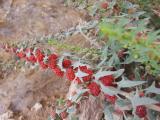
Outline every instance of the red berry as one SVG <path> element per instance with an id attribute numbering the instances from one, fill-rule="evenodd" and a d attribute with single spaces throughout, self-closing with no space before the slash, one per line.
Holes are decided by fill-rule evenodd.
<path id="1" fill-rule="evenodd" d="M 64 76 L 64 72 L 59 68 L 57 67 L 54 69 L 52 69 L 55 74 L 60 77 L 63 77 Z"/>
<path id="2" fill-rule="evenodd" d="M 50 115 L 52 119 L 53 117 L 53 120 L 56 116 L 56 112 L 55 111 L 51 111 Z"/>
<path id="3" fill-rule="evenodd" d="M 136 115 L 140 117 L 140 118 L 144 118 L 146 116 L 147 112 L 146 107 L 142 105 L 138 106 L 136 108 Z"/>
<path id="4" fill-rule="evenodd" d="M 37 59 L 40 64 L 41 60 L 42 62 L 45 56 L 43 53 L 39 53 L 41 54 L 37 55 Z"/>
<path id="5" fill-rule="evenodd" d="M 113 104 L 115 104 L 115 102 L 117 99 L 118 98 L 114 95 L 115 96 L 111 96 L 107 94 L 105 94 L 105 97 L 107 101 Z"/>
<path id="6" fill-rule="evenodd" d="M 24 58 L 26 56 L 24 52 L 22 51 L 21 51 L 17 53 L 17 56 L 20 58 Z"/>
<path id="7" fill-rule="evenodd" d="M 55 54 L 52 54 L 48 56 L 48 60 L 55 60 L 59 57 Z"/>
<path id="8" fill-rule="evenodd" d="M 86 67 L 88 66 L 81 66 L 79 67 L 81 71 L 88 74 L 88 75 L 82 78 L 84 82 L 90 81 L 92 77 L 93 73 L 94 72 L 90 69 Z"/>
<path id="9" fill-rule="evenodd" d="M 41 54 L 41 50 L 39 49 L 36 50 L 36 55 L 37 55 Z"/>
<path id="10" fill-rule="evenodd" d="M 106 9 L 107 9 L 109 5 L 108 4 L 107 2 L 103 2 L 102 4 L 101 2 L 101 8 Z"/>
<path id="11" fill-rule="evenodd" d="M 53 54 L 52 54 L 48 56 L 48 67 L 52 69 L 55 69 L 57 66 L 57 57 L 58 59 L 57 55 Z"/>
<path id="12" fill-rule="evenodd" d="M 48 60 L 48 67 L 52 69 L 55 69 L 57 66 L 57 61 L 55 60 Z"/>
<path id="13" fill-rule="evenodd" d="M 69 68 L 71 65 L 71 61 L 67 59 L 63 60 L 63 63 L 62 64 L 64 68 Z"/>
<path id="14" fill-rule="evenodd" d="M 99 80 L 106 86 L 112 86 L 114 79 L 115 78 L 111 75 L 106 75 L 108 76 L 101 77 Z"/>
<path id="15" fill-rule="evenodd" d="M 158 104 L 154 104 L 157 105 L 159 107 L 160 107 L 160 103 L 156 103 Z"/>
<path id="16" fill-rule="evenodd" d="M 40 63 L 41 68 L 43 69 L 47 69 L 48 67 L 47 63 L 46 65 L 42 60 Z"/>
<path id="17" fill-rule="evenodd" d="M 77 77 L 75 81 L 79 84 L 81 84 L 83 82 L 80 80 L 81 79 Z"/>
<path id="18" fill-rule="evenodd" d="M 145 95 L 145 93 L 143 91 L 139 93 L 140 98 L 141 97 L 144 97 Z"/>
<path id="19" fill-rule="evenodd" d="M 119 58 L 123 58 L 125 54 L 124 55 L 124 50 L 119 50 L 118 52 L 118 56 Z"/>
<path id="20" fill-rule="evenodd" d="M 71 81 L 75 79 L 75 73 L 73 69 L 72 68 L 68 68 L 66 71 L 66 75 L 67 79 Z"/>
<path id="21" fill-rule="evenodd" d="M 61 112 L 60 115 L 60 117 L 63 119 L 67 118 L 68 114 L 68 113 L 64 111 L 65 112 Z"/>
<path id="22" fill-rule="evenodd" d="M 89 94 L 90 93 L 87 92 L 83 93 L 83 96 L 89 96 Z"/>
<path id="23" fill-rule="evenodd" d="M 68 99 L 66 103 L 67 107 L 71 107 L 73 103 L 69 100 Z"/>
<path id="24" fill-rule="evenodd" d="M 97 96 L 100 94 L 101 90 L 100 91 L 100 86 L 96 84 L 98 83 L 93 82 L 88 85 L 88 89 L 89 89 L 92 95 Z"/>
<path id="25" fill-rule="evenodd" d="M 34 55 L 30 55 L 30 56 L 26 58 L 26 59 L 32 63 L 38 62 L 37 61 L 37 60 L 35 56 Z"/>

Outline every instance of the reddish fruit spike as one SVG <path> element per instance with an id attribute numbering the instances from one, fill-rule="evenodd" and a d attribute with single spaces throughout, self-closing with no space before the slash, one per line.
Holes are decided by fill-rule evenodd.
<path id="1" fill-rule="evenodd" d="M 55 74 L 60 77 L 63 77 L 64 76 L 64 72 L 63 71 L 62 72 L 60 68 L 56 67 L 55 69 L 52 69 Z"/>
<path id="2" fill-rule="evenodd" d="M 83 71 L 87 69 L 87 66 L 79 66 L 80 70 Z"/>
<path id="3" fill-rule="evenodd" d="M 68 114 L 68 113 L 64 111 L 65 112 L 61 112 L 60 115 L 60 117 L 63 119 L 67 118 Z"/>
<path id="4" fill-rule="evenodd" d="M 137 106 L 136 109 L 136 115 L 140 117 L 140 118 L 144 118 L 146 116 L 147 112 L 146 107 L 142 105 L 141 106 Z"/>
<path id="5" fill-rule="evenodd" d="M 64 68 L 69 68 L 71 66 L 72 62 L 70 60 L 66 59 L 62 61 L 64 62 L 62 64 Z"/>
<path id="6" fill-rule="evenodd" d="M 56 116 L 56 112 L 55 111 L 51 111 L 50 115 L 52 119 L 53 117 L 53 120 Z"/>
<path id="7" fill-rule="evenodd" d="M 101 90 L 100 91 L 100 86 L 96 84 L 98 83 L 93 82 L 88 85 L 88 89 L 89 89 L 92 95 L 97 96 L 100 94 Z"/>
<path id="8" fill-rule="evenodd" d="M 43 60 L 45 56 L 43 53 L 39 53 L 38 55 L 37 53 L 37 58 L 38 62 L 44 61 Z"/>
<path id="9" fill-rule="evenodd" d="M 124 50 L 119 50 L 118 52 L 118 56 L 119 58 L 123 58 L 125 54 L 124 55 Z"/>
<path id="10" fill-rule="evenodd" d="M 18 52 L 17 55 L 19 58 L 24 58 L 26 56 L 24 52 L 22 51 L 20 52 Z"/>
<path id="11" fill-rule="evenodd" d="M 55 69 L 57 66 L 57 61 L 55 60 L 51 60 L 53 61 L 48 61 L 48 67 L 52 69 Z"/>
<path id="12" fill-rule="evenodd" d="M 145 95 L 145 93 L 144 92 L 140 92 L 139 95 L 140 97 L 144 97 Z"/>
<path id="13" fill-rule="evenodd" d="M 66 105 L 67 107 L 71 107 L 73 103 L 69 100 L 67 100 Z"/>
<path id="14" fill-rule="evenodd" d="M 37 60 L 34 55 L 32 55 L 26 59 L 32 63 L 38 62 L 37 61 Z"/>
<path id="15" fill-rule="evenodd" d="M 41 50 L 39 49 L 36 50 L 36 55 L 42 54 Z"/>
<path id="16" fill-rule="evenodd" d="M 81 66 L 79 67 L 81 71 L 88 74 L 89 75 L 82 78 L 84 82 L 90 81 L 92 77 L 93 73 L 94 72 L 90 69 L 86 67 L 88 66 Z"/>
<path id="17" fill-rule="evenodd" d="M 114 79 L 115 78 L 111 75 L 106 76 L 102 77 L 99 79 L 105 86 L 112 86 Z"/>
<path id="18" fill-rule="evenodd" d="M 52 54 L 48 56 L 48 60 L 50 61 L 55 60 L 59 57 L 55 54 Z"/>
<path id="19" fill-rule="evenodd" d="M 115 102 L 117 99 L 118 98 L 114 95 L 115 96 L 112 96 L 105 94 L 105 97 L 107 101 L 113 104 L 115 104 Z"/>
<path id="20" fill-rule="evenodd" d="M 66 75 L 67 79 L 71 81 L 74 80 L 75 76 L 74 70 L 72 68 L 68 68 L 66 71 Z"/>
<path id="21" fill-rule="evenodd" d="M 42 60 L 40 63 L 41 68 L 43 69 L 47 69 L 48 67 L 47 63 L 46 65 Z"/>
<path id="22" fill-rule="evenodd" d="M 107 2 L 103 2 L 102 4 L 101 2 L 101 8 L 106 9 L 108 9 L 108 5 L 109 6 Z"/>

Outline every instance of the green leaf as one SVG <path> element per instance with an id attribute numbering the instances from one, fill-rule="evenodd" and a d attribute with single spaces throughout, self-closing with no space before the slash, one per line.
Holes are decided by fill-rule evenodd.
<path id="1" fill-rule="evenodd" d="M 58 61 L 58 65 L 62 71 L 66 71 L 65 70 L 62 65 L 63 65 L 62 62 L 63 64 L 64 56 L 61 56 Z"/>
<path id="2" fill-rule="evenodd" d="M 124 72 L 124 69 L 120 69 L 116 71 L 114 71 L 113 76 L 116 78 L 120 77 Z"/>
<path id="3" fill-rule="evenodd" d="M 84 66 L 91 67 L 89 65 L 81 63 L 82 62 L 78 61 L 73 63 L 73 67 L 76 68 L 80 66 Z"/>
<path id="4" fill-rule="evenodd" d="M 157 116 L 155 113 L 156 112 L 152 110 L 148 110 L 148 112 L 149 120 L 156 120 Z"/>
<path id="5" fill-rule="evenodd" d="M 75 73 L 76 77 L 82 78 L 83 77 L 87 76 L 89 74 L 82 72 L 79 68 L 77 73 Z"/>
<path id="6" fill-rule="evenodd" d="M 116 99 L 116 104 L 120 109 L 124 111 L 125 110 L 130 110 L 131 108 L 130 107 L 130 103 L 131 105 L 130 101 L 122 99 L 118 99 L 117 101 Z"/>
<path id="7" fill-rule="evenodd" d="M 155 86 L 155 82 L 153 82 L 153 83 L 149 88 L 145 89 L 146 93 L 151 93 L 160 94 L 160 88 L 156 88 Z"/>
<path id="8" fill-rule="evenodd" d="M 103 71 L 101 70 L 99 71 L 94 75 L 96 80 L 100 80 L 98 79 L 104 76 L 112 75 L 116 78 L 117 78 L 123 74 L 124 70 L 125 69 L 119 69 L 121 70 L 113 71 Z"/>
<path id="9" fill-rule="evenodd" d="M 74 113 L 75 113 L 76 109 L 76 107 L 74 106 L 70 107 L 67 109 L 67 112 L 71 114 Z"/>
<path id="10" fill-rule="evenodd" d="M 155 100 L 148 97 L 144 97 L 134 96 L 131 100 L 131 102 L 134 108 L 137 106 L 142 105 L 148 105 L 160 103 Z"/>
<path id="11" fill-rule="evenodd" d="M 101 83 L 100 82 L 101 89 L 104 93 L 110 95 L 110 96 L 117 95 L 119 92 L 116 88 L 107 86 L 108 87 L 105 86 Z"/>
<path id="12" fill-rule="evenodd" d="M 98 79 L 104 76 L 111 75 L 115 72 L 111 71 L 104 71 L 100 70 L 94 75 L 96 80 L 100 80 Z"/>
<path id="13" fill-rule="evenodd" d="M 88 89 L 80 89 L 82 90 L 77 90 L 77 94 L 73 96 L 72 95 L 71 101 L 76 102 L 77 103 L 79 99 L 80 97 L 81 99 L 81 95 L 88 91 Z"/>
<path id="14" fill-rule="evenodd" d="M 144 84 L 145 83 L 147 82 L 145 81 L 137 81 L 133 80 L 135 81 L 125 80 L 124 76 L 121 81 L 117 83 L 120 88 L 134 87 L 140 85 Z"/>
<path id="15" fill-rule="evenodd" d="M 108 105 L 106 105 L 104 109 L 105 120 L 114 120 L 112 112 L 113 112 L 112 108 Z"/>

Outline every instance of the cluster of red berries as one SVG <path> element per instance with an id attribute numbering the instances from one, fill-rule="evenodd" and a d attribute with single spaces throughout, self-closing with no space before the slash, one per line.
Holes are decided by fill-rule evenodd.
<path id="1" fill-rule="evenodd" d="M 108 2 L 102 2 L 101 4 L 101 8 L 104 9 L 108 9 L 109 5 Z"/>
<path id="2" fill-rule="evenodd" d="M 58 57 L 56 54 L 51 54 L 46 56 L 40 49 L 32 50 L 34 49 L 27 49 L 25 50 L 17 50 L 16 54 L 19 58 L 23 58 L 32 63 L 39 63 L 39 64 L 43 70 L 44 69 L 50 68 L 57 76 L 62 77 L 65 75 L 68 80 L 73 81 L 73 80 L 77 82 L 79 84 L 83 84 L 81 83 L 86 82 L 88 85 L 88 89 L 89 89 L 91 94 L 95 96 L 98 96 L 100 94 L 101 90 L 100 86 L 95 82 L 91 82 L 92 79 L 94 79 L 93 72 L 94 71 L 86 66 L 81 66 L 74 68 L 72 65 L 72 61 L 68 59 L 64 59 L 62 63 L 62 67 L 66 70 L 61 70 L 61 68 L 57 65 Z M 100 78 L 99 79 L 103 84 L 105 86 L 113 86 L 114 78 L 112 75 L 108 75 Z M 87 75 L 81 78 L 77 77 L 76 74 L 78 71 L 79 70 L 84 73 Z"/>
<path id="3" fill-rule="evenodd" d="M 136 109 L 136 115 L 141 118 L 144 118 L 146 116 L 147 112 L 147 110 L 145 106 L 141 105 L 139 106 L 137 106 Z"/>

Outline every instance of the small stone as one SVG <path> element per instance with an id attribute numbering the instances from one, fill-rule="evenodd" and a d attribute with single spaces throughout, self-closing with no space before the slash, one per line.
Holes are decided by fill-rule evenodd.
<path id="1" fill-rule="evenodd" d="M 31 111 L 33 111 L 37 112 L 42 109 L 43 106 L 41 105 L 43 104 L 37 103 L 31 108 Z"/>
<path id="2" fill-rule="evenodd" d="M 9 111 L 1 115 L 0 116 L 0 120 L 12 120 L 10 118 L 14 117 L 13 116 L 13 112 L 11 111 Z"/>

